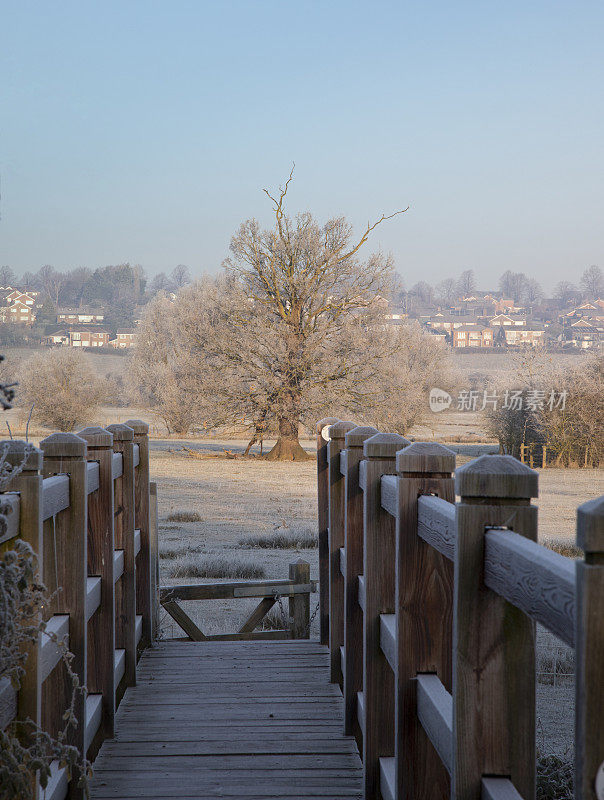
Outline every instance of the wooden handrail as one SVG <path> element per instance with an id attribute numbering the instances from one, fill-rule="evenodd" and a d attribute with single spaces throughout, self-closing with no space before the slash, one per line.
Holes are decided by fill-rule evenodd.
<path id="1" fill-rule="evenodd" d="M 537 493 L 537 473 L 509 456 L 480 456 L 457 470 L 453 489 L 454 453 L 435 443 L 416 443 L 398 448 L 395 470 L 385 457 L 388 435 L 378 434 L 366 439 L 363 457 L 357 461 L 355 445 L 366 429 L 331 420 L 327 462 L 331 465 L 330 491 L 322 513 L 329 518 L 328 547 L 331 557 L 328 598 L 329 608 L 332 678 L 341 684 L 345 699 L 344 731 L 356 735 L 363 758 L 366 800 L 382 798 L 505 800 L 533 797 L 535 781 L 535 620 L 575 649 L 577 655 L 576 688 L 577 725 L 575 738 L 577 798 L 595 798 L 594 779 L 604 760 L 604 692 L 600 683 L 604 664 L 604 497 L 585 504 L 578 510 L 577 541 L 586 558 L 575 562 L 537 544 L 536 509 L 530 501 Z M 360 492 L 365 511 L 360 526 L 354 504 Z M 360 672 L 353 665 L 360 650 L 365 654 Z M 354 559 L 360 542 L 364 551 L 362 563 Z M 382 463 L 376 469 L 381 440 Z M 363 619 L 361 635 L 357 619 L 359 611 Z"/>
<path id="2" fill-rule="evenodd" d="M 76 703 L 77 726 L 70 741 L 93 759 L 103 739 L 112 735 L 115 707 L 126 684 L 133 682 L 137 656 L 151 641 L 152 619 L 157 619 L 157 566 L 153 561 L 149 542 L 157 538 L 157 519 L 151 520 L 148 501 L 149 483 L 147 429 L 144 422 L 132 421 L 136 429 L 117 425 L 115 445 L 113 431 L 100 428 L 86 428 L 78 434 L 53 434 L 29 454 L 21 472 L 2 494 L 2 502 L 10 507 L 7 531 L 0 544 L 5 551 L 17 537 L 29 543 L 35 552 L 44 553 L 37 578 L 53 592 L 50 606 L 45 610 L 46 634 L 42 634 L 37 645 L 30 647 L 19 693 L 5 681 L 0 682 L 0 728 L 15 720 L 29 718 L 53 734 L 61 728 L 69 683 L 65 682 L 61 652 L 54 639 L 65 641 L 74 656 L 72 667 L 89 692 Z M 46 800 L 82 797 L 81 789 L 68 781 L 66 771 L 53 763 L 52 776 L 45 794 Z M 25 442 L 9 441 L 7 461 L 19 465 L 25 452 Z M 115 626 L 119 616 L 121 638 L 116 642 Z"/>

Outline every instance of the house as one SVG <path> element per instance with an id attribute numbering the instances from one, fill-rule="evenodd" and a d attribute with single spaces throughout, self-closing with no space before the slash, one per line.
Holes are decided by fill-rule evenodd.
<path id="1" fill-rule="evenodd" d="M 501 326 L 497 334 L 496 344 L 509 347 L 538 346 L 545 344 L 545 326 L 536 324 L 526 324 L 523 326 Z"/>
<path id="2" fill-rule="evenodd" d="M 109 345 L 117 349 L 125 349 L 134 347 L 136 343 L 137 333 L 134 328 L 122 328 L 117 330 L 116 338 L 110 341 Z"/>
<path id="3" fill-rule="evenodd" d="M 424 324 L 430 329 L 434 331 L 444 331 L 449 333 L 454 329 L 466 326 L 473 327 L 479 327 L 479 320 L 469 315 L 458 316 L 453 314 L 438 312 L 430 317 Z"/>
<path id="4" fill-rule="evenodd" d="M 559 339 L 564 345 L 569 346 L 577 347 L 581 349 L 598 349 L 604 347 L 604 325 L 587 324 L 583 324 L 579 321 L 568 328 L 565 328 Z"/>
<path id="5" fill-rule="evenodd" d="M 69 343 L 69 330 L 63 329 L 47 335 L 43 339 L 44 345 L 48 346 L 61 345 L 65 345 Z"/>
<path id="6" fill-rule="evenodd" d="M 514 315 L 501 313 L 489 318 L 488 323 L 491 327 L 500 326 L 509 326 L 514 327 L 525 326 L 527 325 L 527 321 L 525 317 Z"/>
<path id="7" fill-rule="evenodd" d="M 16 302 L 12 302 L 0 308 L 0 320 L 4 323 L 25 324 L 32 325 L 35 320 L 35 315 L 32 306 L 17 300 Z"/>
<path id="8" fill-rule="evenodd" d="M 18 302 L 20 302 L 25 305 L 33 307 L 35 305 L 36 299 L 34 295 L 28 292 L 23 292 L 17 289 L 13 289 L 5 298 L 8 304 L 12 304 Z"/>
<path id="9" fill-rule="evenodd" d="M 104 347 L 108 346 L 110 338 L 110 333 L 106 329 L 84 325 L 69 330 L 69 346 L 74 347 Z"/>
<path id="10" fill-rule="evenodd" d="M 451 336 L 452 345 L 454 349 L 469 347 L 480 348 L 489 347 L 493 347 L 494 331 L 488 327 L 483 327 L 464 326 L 453 329 Z"/>
<path id="11" fill-rule="evenodd" d="M 76 309 L 67 308 L 58 310 L 57 317 L 57 324 L 79 325 L 84 324 L 98 324 L 104 322 L 104 313 L 97 310 L 83 309 L 80 310 Z"/>

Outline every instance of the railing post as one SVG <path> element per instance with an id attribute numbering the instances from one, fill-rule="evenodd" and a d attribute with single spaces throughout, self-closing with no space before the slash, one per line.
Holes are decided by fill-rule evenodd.
<path id="1" fill-rule="evenodd" d="M 454 482 L 451 474 L 455 467 L 455 454 L 441 444 L 417 442 L 410 445 L 397 453 L 398 489 L 398 513 L 396 527 L 396 623 L 397 661 L 395 693 L 395 762 L 396 796 L 400 800 L 446 800 L 449 796 L 449 775 L 439 756 L 429 740 L 417 716 L 417 690 L 416 677 L 418 673 L 436 673 L 449 693 L 452 685 L 452 637 L 454 564 L 418 536 L 418 497 L 429 493 L 453 504 L 455 500 Z"/>
<path id="2" fill-rule="evenodd" d="M 150 538 L 149 451 L 149 425 L 142 420 L 127 420 L 126 424 L 134 430 L 134 442 L 139 448 L 139 462 L 135 472 L 135 528 L 140 529 L 141 545 L 136 561 L 136 580 L 137 610 L 142 616 L 142 635 L 139 647 L 144 648 L 149 646 L 153 639 L 152 632 L 153 604 L 156 594 L 153 590 L 153 577 L 151 565 Z"/>
<path id="3" fill-rule="evenodd" d="M 342 689 L 341 648 L 344 643 L 343 621 L 344 617 L 344 581 L 340 567 L 340 549 L 345 543 L 345 480 L 340 470 L 340 454 L 344 447 L 345 434 L 356 426 L 354 422 L 340 421 L 330 426 L 330 440 L 328 446 L 329 476 L 329 641 L 331 666 L 330 671 L 330 681 L 338 683 Z"/>
<path id="4" fill-rule="evenodd" d="M 320 643 L 325 645 L 329 644 L 329 547 L 328 536 L 329 514 L 329 476 L 328 453 L 329 427 L 338 421 L 338 418 L 330 417 L 319 421 L 316 428 L 317 438 L 317 484 L 318 506 L 318 532 L 319 554 Z"/>
<path id="5" fill-rule="evenodd" d="M 99 427 L 88 427 L 77 433 L 88 445 L 87 460 L 99 463 L 99 489 L 88 496 L 88 576 L 101 576 L 101 598 L 99 607 L 89 620 L 88 629 L 88 659 L 87 688 L 90 693 L 100 693 L 102 697 L 102 717 L 95 744 L 114 736 L 115 694 L 114 665 L 115 635 L 114 577 L 114 486 L 112 470 L 113 436 L 110 432 Z"/>
<path id="6" fill-rule="evenodd" d="M 120 580 L 115 585 L 116 647 L 125 649 L 125 663 L 124 686 L 134 686 L 136 682 L 136 578 L 134 533 L 135 527 L 135 500 L 133 446 L 134 431 L 128 426 L 121 424 L 111 424 L 106 429 L 113 434 L 113 449 L 115 453 L 121 453 L 123 460 L 122 476 L 115 481 L 114 490 L 114 524 L 115 548 L 124 550 L 124 570 Z"/>
<path id="7" fill-rule="evenodd" d="M 46 553 L 45 564 L 52 558 L 56 571 L 55 577 L 58 590 L 53 605 L 56 613 L 69 615 L 69 649 L 74 656 L 70 666 L 84 688 L 87 683 L 87 626 L 86 609 L 87 587 L 87 442 L 73 433 L 54 433 L 39 443 L 44 454 L 43 473 L 45 477 L 62 474 L 69 474 L 69 507 L 56 515 L 52 537 L 53 553 Z M 53 735 L 57 734 L 63 724 L 62 715 L 69 705 L 72 689 L 71 682 L 66 674 L 64 665 L 59 663 L 45 682 L 43 696 L 43 727 Z M 81 692 L 76 695 L 74 712 L 79 725 L 70 731 L 69 743 L 77 747 L 82 754 L 85 750 L 86 708 L 85 693 Z M 73 780 L 69 783 L 69 797 L 81 797 L 82 792 Z M 51 590 L 56 587 L 46 586 Z"/>
<path id="8" fill-rule="evenodd" d="M 576 642 L 575 709 L 576 716 L 575 775 L 575 798 L 583 800 L 600 800 L 604 795 L 604 552 L 604 495 L 580 506 L 577 512 L 577 545 L 586 552 L 583 560 L 577 562 Z"/>
<path id="9" fill-rule="evenodd" d="M 154 482 L 150 482 L 150 550 L 152 577 L 152 608 L 153 614 L 152 618 L 153 622 L 152 637 L 153 642 L 157 639 L 160 633 L 160 614 L 159 591 L 160 580 L 159 569 L 158 523 L 158 513 L 157 484 Z"/>
<path id="10" fill-rule="evenodd" d="M 40 473 L 43 461 L 42 451 L 34 448 L 25 459 L 26 442 L 18 440 L 0 441 L 0 449 L 7 445 L 6 462 L 12 466 L 23 465 L 22 471 L 6 487 L 5 492 L 18 492 L 20 496 L 19 517 L 19 538 L 30 545 L 37 557 L 37 570 L 34 580 L 43 583 L 43 497 L 42 493 L 43 479 Z M 37 641 L 26 647 L 27 659 L 25 665 L 25 671 L 20 681 L 21 686 L 17 696 L 17 719 L 22 720 L 30 719 L 39 727 L 42 722 L 42 690 L 40 662 L 40 635 Z M 31 798 L 38 797 L 37 781 Z M 1 549 L 11 548 L 13 539 Z M 32 618 L 32 624 L 37 625 L 41 620 Z"/>
<path id="11" fill-rule="evenodd" d="M 535 623 L 517 609 L 484 585 L 484 536 L 488 528 L 503 526 L 534 541 L 537 537 L 537 509 L 529 504 L 538 491 L 538 474 L 511 456 L 488 456 L 484 455 L 457 469 L 455 479 L 456 493 L 462 497 L 456 508 L 456 539 L 453 680 L 453 762 L 451 799 L 456 800 L 481 800 L 481 780 L 484 775 L 509 777 L 522 798 L 534 798 L 535 791 Z"/>
<path id="12" fill-rule="evenodd" d="M 364 493 L 364 565 L 365 599 L 363 645 L 363 701 L 364 705 L 363 768 L 365 800 L 380 800 L 380 757 L 389 757 L 394 755 L 394 675 L 381 648 L 380 639 L 380 614 L 394 613 L 395 589 L 395 520 L 381 506 L 381 476 L 396 473 L 395 455 L 397 451 L 409 444 L 408 440 L 396 434 L 378 433 L 365 441 L 366 477 Z"/>
<path id="13" fill-rule="evenodd" d="M 305 639 L 310 637 L 310 592 L 306 593 L 290 595 L 289 602 L 289 606 L 290 628 L 293 639 Z M 292 583 L 300 585 L 306 585 L 310 584 L 310 567 L 309 563 L 302 560 L 299 560 L 289 565 L 289 578 Z"/>
<path id="14" fill-rule="evenodd" d="M 344 712 L 344 734 L 355 736 L 360 747 L 362 740 L 362 735 L 357 716 L 357 697 L 363 686 L 363 651 L 360 645 L 363 639 L 363 612 L 358 601 L 358 576 L 363 574 L 363 492 L 359 484 L 359 465 L 363 457 L 363 446 L 365 441 L 379 432 L 374 428 L 367 426 L 355 427 L 345 435 L 346 456 L 345 499 L 345 566 L 344 613 L 344 642 L 343 691 L 345 703 Z"/>

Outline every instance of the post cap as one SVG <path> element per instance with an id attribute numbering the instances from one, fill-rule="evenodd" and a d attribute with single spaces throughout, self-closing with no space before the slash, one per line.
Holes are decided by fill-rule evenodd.
<path id="1" fill-rule="evenodd" d="M 345 442 L 346 448 L 351 447 L 362 447 L 367 439 L 378 433 L 377 429 L 370 426 L 359 426 L 347 432 L 345 436 Z"/>
<path id="2" fill-rule="evenodd" d="M 456 469 L 455 478 L 455 493 L 463 497 L 510 498 L 527 499 L 538 496 L 538 473 L 522 463 L 512 456 L 508 455 L 483 455 Z"/>
<path id="3" fill-rule="evenodd" d="M 577 546 L 587 552 L 595 552 L 600 553 L 604 552 L 604 495 L 585 503 L 578 507 L 577 512 Z"/>
<path id="4" fill-rule="evenodd" d="M 351 430 L 356 427 L 356 423 L 349 421 L 344 421 L 338 420 L 337 422 L 331 425 L 329 431 L 329 435 L 331 440 L 338 439 L 344 439 L 347 432 Z"/>
<path id="5" fill-rule="evenodd" d="M 366 440 L 363 447 L 365 457 L 370 458 L 390 458 L 394 459 L 397 451 L 407 446 L 410 442 L 404 437 L 394 433 L 377 433 Z"/>
<path id="6" fill-rule="evenodd" d="M 62 458 L 85 458 L 87 451 L 87 443 L 84 439 L 73 433 L 59 432 L 50 435 L 40 442 L 40 447 L 42 450 L 45 458 L 61 457 Z"/>
<path id="7" fill-rule="evenodd" d="M 414 442 L 398 452 L 396 458 L 397 471 L 402 472 L 433 473 L 452 473 L 455 468 L 455 453 L 444 445 L 432 442 Z"/>
<path id="8" fill-rule="evenodd" d="M 43 458 L 43 454 L 41 450 L 23 440 L 9 440 L 0 440 L 0 453 L 5 453 L 5 460 L 11 466 L 18 466 L 23 464 L 22 471 L 32 472 L 37 472 L 42 468 Z"/>
<path id="9" fill-rule="evenodd" d="M 317 422 L 316 427 L 316 431 L 317 435 L 323 435 L 323 430 L 338 422 L 338 418 L 332 417 L 327 417 Z"/>
<path id="10" fill-rule="evenodd" d="M 78 436 L 86 440 L 89 449 L 92 448 L 111 448 L 113 444 L 113 436 L 111 432 L 98 426 L 91 426 L 85 428 L 78 432 Z"/>
<path id="11" fill-rule="evenodd" d="M 107 426 L 106 430 L 112 433 L 114 441 L 132 441 L 134 437 L 134 432 L 132 428 L 124 424 L 115 423 Z"/>
<path id="12" fill-rule="evenodd" d="M 148 434 L 149 430 L 149 424 L 139 419 L 132 419 L 126 421 L 126 425 L 133 429 L 135 436 L 144 435 Z"/>

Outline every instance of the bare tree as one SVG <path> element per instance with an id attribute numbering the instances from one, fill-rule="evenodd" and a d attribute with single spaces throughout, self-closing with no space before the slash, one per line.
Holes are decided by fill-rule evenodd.
<path id="1" fill-rule="evenodd" d="M 523 304 L 526 306 L 530 306 L 537 305 L 543 297 L 543 291 L 539 282 L 534 279 L 527 279 L 524 285 L 522 299 Z"/>
<path id="2" fill-rule="evenodd" d="M 599 298 L 604 291 L 604 277 L 601 268 L 595 265 L 592 265 L 583 272 L 580 282 L 581 287 L 586 294 L 588 298 L 594 300 Z"/>
<path id="3" fill-rule="evenodd" d="M 558 283 L 554 291 L 554 297 L 559 300 L 564 306 L 577 299 L 578 293 L 576 286 L 568 281 L 564 280 Z"/>
<path id="4" fill-rule="evenodd" d="M 516 302 L 521 302 L 526 287 L 527 279 L 524 273 L 518 272 L 516 273 L 508 270 L 500 276 L 499 285 L 500 290 L 505 297 L 512 299 Z"/>
<path id="5" fill-rule="evenodd" d="M 180 264 L 175 267 L 170 276 L 170 279 L 176 291 L 177 290 L 191 283 L 191 277 L 189 269 L 186 265 Z"/>
<path id="6" fill-rule="evenodd" d="M 463 271 L 457 282 L 456 286 L 458 294 L 464 297 L 471 295 L 476 289 L 476 282 L 474 272 L 471 268 L 467 270 Z"/>
<path id="7" fill-rule="evenodd" d="M 0 286 L 7 287 L 15 284 L 16 278 L 14 271 L 8 266 L 2 266 L 0 269 Z"/>
<path id="8" fill-rule="evenodd" d="M 38 277 L 43 288 L 50 300 L 58 307 L 60 294 L 62 288 L 65 282 L 65 276 L 61 273 L 57 272 L 51 265 L 44 265 L 38 272 Z"/>
<path id="9" fill-rule="evenodd" d="M 34 415 L 43 425 L 63 431 L 71 431 L 77 426 L 89 421 L 103 398 L 105 391 L 103 383 L 93 371 L 86 354 L 71 348 L 65 348 L 43 353 L 38 353 L 23 363 L 20 369 L 19 390 L 19 405 L 26 407 L 34 406 Z"/>
<path id="10" fill-rule="evenodd" d="M 456 281 L 452 278 L 448 278 L 441 281 L 435 288 L 436 297 L 442 305 L 451 306 L 455 301 L 457 296 L 456 285 Z"/>
<path id="11" fill-rule="evenodd" d="M 358 239 L 353 240 L 351 227 L 344 218 L 333 218 L 320 226 L 307 211 L 292 218 L 285 213 L 284 203 L 293 172 L 276 196 L 265 190 L 273 205 L 275 224 L 272 229 L 263 231 L 256 220 L 245 221 L 230 242 L 231 257 L 224 264 L 238 277 L 245 293 L 274 323 L 280 345 L 278 363 L 273 366 L 281 377 L 277 401 L 278 441 L 268 457 L 276 459 L 306 458 L 298 439 L 304 397 L 311 388 L 328 382 L 339 369 L 339 364 L 325 364 L 321 357 L 327 341 L 339 331 L 350 314 L 356 314 L 360 320 L 364 311 L 374 305 L 377 296 L 388 297 L 392 274 L 392 262 L 378 253 L 363 261 L 359 261 L 359 252 L 377 226 L 402 212 L 382 216 L 367 227 Z"/>

